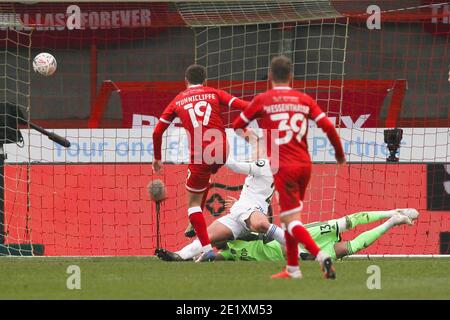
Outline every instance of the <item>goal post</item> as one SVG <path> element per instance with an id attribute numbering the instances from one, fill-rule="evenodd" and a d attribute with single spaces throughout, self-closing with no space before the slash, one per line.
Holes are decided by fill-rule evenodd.
<path id="1" fill-rule="evenodd" d="M 31 30 L 24 27 L 11 4 L 0 4 L 0 29 L 2 34 L 0 38 L 0 178 L 0 256 L 20 256 L 43 255 L 45 246 L 32 242 L 29 224 L 31 217 L 30 211 L 31 207 L 29 188 L 30 180 L 29 163 L 26 158 L 21 159 L 24 165 L 4 164 L 8 157 L 8 151 L 17 147 L 28 148 L 23 144 L 24 140 L 20 128 L 25 127 L 24 123 L 28 123 L 31 115 L 30 102 L 30 70 Z M 14 223 L 15 218 L 26 221 L 24 225 L 19 226 Z M 6 193 L 14 194 L 14 198 L 4 197 Z M 4 213 L 9 211 L 15 213 L 10 215 Z M 16 174 L 11 174 L 14 170 Z"/>
<path id="2" fill-rule="evenodd" d="M 152 130 L 164 107 L 184 86 L 184 69 L 193 62 L 203 64 L 208 70 L 208 85 L 225 90 L 247 101 L 271 87 L 267 75 L 271 57 L 281 54 L 289 56 L 294 64 L 293 88 L 306 92 L 314 98 L 338 128 L 349 162 L 346 168 L 338 168 L 335 164 L 332 149 L 325 135 L 312 123 L 309 129 L 309 147 L 313 162 L 313 174 L 306 196 L 302 219 L 304 223 L 332 219 L 360 211 L 415 207 L 422 213 L 415 225 L 394 228 L 361 254 L 368 257 L 435 256 L 449 253 L 450 226 L 448 185 L 450 156 L 450 117 L 448 107 L 448 8 L 443 5 L 417 5 L 416 1 L 387 2 L 381 5 L 381 28 L 367 29 L 369 1 L 358 1 L 354 7 L 347 1 L 304 0 L 284 1 L 181 1 L 100 3 L 78 3 L 82 16 L 80 29 L 67 28 L 67 3 L 0 4 L 0 102 L 9 102 L 22 108 L 26 117 L 70 140 L 71 148 L 61 148 L 25 125 L 19 125 L 26 146 L 8 144 L 0 197 L 6 208 L 0 212 L 0 255 L 91 256 L 152 255 L 159 235 L 163 247 L 173 251 L 190 242 L 183 234 L 188 222 L 184 186 L 188 156 L 187 139 L 178 123 L 173 124 L 164 136 L 163 153 L 166 164 L 163 176 L 153 176 L 151 166 L 153 155 Z M 223 168 L 214 177 L 205 214 L 208 224 L 226 213 L 222 202 L 229 195 L 238 196 L 244 177 Z M 43 77 L 30 71 L 30 61 L 41 51 L 52 53 L 58 62 L 58 69 L 52 77 Z M 398 163 L 387 163 L 388 152 L 384 139 L 384 130 L 394 128 L 404 129 Z M 161 205 L 158 229 L 155 208 L 148 198 L 146 186 L 153 179 L 162 179 L 167 187 L 167 198 Z M 250 152 L 227 127 L 233 156 L 245 158 Z M 226 109 L 224 119 L 228 128 L 239 112 Z M 370 226 L 363 226 L 344 234 L 344 240 L 352 238 Z M 274 222 L 279 223 L 277 197 L 272 202 Z"/>

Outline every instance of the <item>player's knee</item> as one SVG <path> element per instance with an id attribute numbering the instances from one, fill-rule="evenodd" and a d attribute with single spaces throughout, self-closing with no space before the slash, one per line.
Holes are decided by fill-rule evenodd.
<path id="1" fill-rule="evenodd" d="M 188 192 L 188 205 L 189 207 L 200 206 L 202 202 L 203 194 L 204 193 L 198 193 Z"/>
<path id="2" fill-rule="evenodd" d="M 287 214 L 283 216 L 280 216 L 280 219 L 281 223 L 285 225 L 286 227 L 293 222 L 297 221 L 301 221 L 300 220 L 301 217 L 300 212 L 296 212 L 288 214 Z"/>
<path id="3" fill-rule="evenodd" d="M 256 232 L 261 233 L 266 233 L 270 227 L 270 224 L 267 218 L 260 213 L 253 213 L 252 216 L 254 216 L 253 219 L 250 219 L 250 229 Z"/>
<path id="4" fill-rule="evenodd" d="M 349 253 L 347 247 L 347 241 L 343 242 L 340 242 L 335 244 L 334 247 L 335 253 L 337 258 L 339 259 L 344 257 L 348 255 L 349 255 Z"/>

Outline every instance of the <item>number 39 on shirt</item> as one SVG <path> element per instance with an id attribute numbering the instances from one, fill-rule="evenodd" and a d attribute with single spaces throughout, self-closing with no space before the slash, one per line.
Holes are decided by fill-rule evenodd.
<path id="1" fill-rule="evenodd" d="M 281 138 L 277 138 L 274 140 L 276 144 L 281 145 L 289 143 L 293 139 L 294 135 L 299 143 L 302 139 L 306 133 L 307 127 L 307 121 L 305 121 L 305 116 L 301 113 L 296 113 L 290 117 L 289 113 L 278 113 L 276 114 L 272 114 L 270 117 L 272 121 L 280 121 L 278 125 L 278 130 L 281 132 L 285 132 L 285 136 Z"/>

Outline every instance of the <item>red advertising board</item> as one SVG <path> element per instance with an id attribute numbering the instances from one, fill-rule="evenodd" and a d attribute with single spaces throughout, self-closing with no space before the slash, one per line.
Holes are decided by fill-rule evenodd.
<path id="1" fill-rule="evenodd" d="M 386 103 L 395 113 L 388 118 L 394 120 L 400 111 L 401 101 L 396 101 L 395 96 L 403 97 L 405 87 L 403 81 L 387 80 L 347 80 L 341 94 L 341 81 L 315 80 L 312 81 L 294 81 L 293 88 L 306 88 L 306 92 L 313 96 L 321 107 L 331 117 L 341 114 L 340 119 L 343 127 L 360 127 L 365 128 L 372 127 L 383 127 L 385 123 L 380 114 L 383 104 Z M 129 128 L 133 126 L 133 115 L 146 115 L 158 118 L 164 109 L 177 94 L 185 88 L 185 83 L 181 82 L 121 82 L 112 84 L 108 82 L 104 83 L 102 90 L 107 90 L 108 87 L 120 93 L 122 105 L 122 127 Z M 207 85 L 224 88 L 231 93 L 239 96 L 244 95 L 244 99 L 249 101 L 253 98 L 255 90 L 261 92 L 267 89 L 269 84 L 263 81 L 246 84 L 239 82 L 221 82 L 210 81 Z M 98 101 L 100 111 L 94 109 L 92 114 L 98 118 L 104 110 L 107 101 Z M 231 121 L 237 116 L 239 112 L 231 112 Z M 224 114 L 225 123 L 229 123 L 228 114 Z M 98 127 L 98 122 L 93 122 L 90 128 Z M 316 88 L 325 88 L 317 91 Z"/>
<path id="2" fill-rule="evenodd" d="M 17 206 L 17 203 L 26 204 L 26 170 L 24 166 L 7 165 L 6 176 L 17 176 L 22 183 L 7 179 L 5 201 L 6 243 L 25 242 L 31 238 L 34 243 L 44 244 L 46 256 L 72 255 L 153 255 L 156 242 L 156 224 L 155 207 L 148 199 L 146 186 L 153 177 L 150 164 L 77 164 L 73 165 L 31 165 L 30 208 Z M 390 231 L 363 253 L 382 254 L 439 254 L 439 232 L 450 231 L 450 216 L 446 212 L 427 211 L 427 165 L 352 164 L 348 167 L 337 170 L 335 165 L 328 164 L 313 166 L 313 176 L 306 198 L 302 220 L 306 223 L 338 217 L 364 210 L 381 210 L 399 207 L 413 207 L 420 211 L 420 217 L 414 226 L 401 226 Z M 184 179 L 186 172 L 186 165 L 166 165 L 163 178 L 168 190 L 168 199 L 162 204 L 161 221 L 161 237 L 163 246 L 173 251 L 189 242 L 183 233 L 188 221 L 185 197 Z M 213 181 L 229 186 L 241 185 L 244 177 L 222 168 Z M 225 199 L 226 195 L 238 196 L 238 192 L 225 191 L 219 188 L 212 188 L 209 196 L 216 194 Z M 376 223 L 343 234 L 343 239 L 349 239 L 368 228 L 375 227 Z M 210 204 L 214 212 L 220 212 L 221 204 L 217 199 Z M 272 205 L 276 216 L 278 211 L 276 196 Z M 215 217 L 205 210 L 208 222 L 212 222 Z"/>

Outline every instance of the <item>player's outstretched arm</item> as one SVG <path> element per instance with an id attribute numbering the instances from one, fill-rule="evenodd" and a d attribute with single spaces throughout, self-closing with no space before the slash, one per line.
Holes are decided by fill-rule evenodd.
<path id="1" fill-rule="evenodd" d="M 232 95 L 225 91 L 217 89 L 217 92 L 221 105 L 225 105 L 231 108 L 239 110 L 243 110 L 242 111 L 246 109 L 250 103 L 250 102 L 240 99 Z"/>
<path id="2" fill-rule="evenodd" d="M 242 129 L 246 128 L 251 121 L 255 119 L 260 117 L 262 114 L 262 108 L 260 103 L 259 102 L 260 99 L 259 96 L 256 96 L 244 111 L 241 112 L 239 116 L 234 121 L 232 125 L 233 129 L 237 130 L 238 129 Z"/>
<path id="3" fill-rule="evenodd" d="M 266 159 L 259 159 L 255 161 L 250 162 L 242 161 L 236 161 L 230 157 L 225 164 L 228 168 L 237 173 L 250 175 L 265 175 L 268 171 L 263 169 L 271 168 L 270 167 L 269 161 Z"/>
<path id="4" fill-rule="evenodd" d="M 233 171 L 240 174 L 250 174 L 251 171 L 250 164 L 249 162 L 240 162 L 236 161 L 230 157 L 229 157 L 224 165 Z"/>

